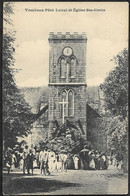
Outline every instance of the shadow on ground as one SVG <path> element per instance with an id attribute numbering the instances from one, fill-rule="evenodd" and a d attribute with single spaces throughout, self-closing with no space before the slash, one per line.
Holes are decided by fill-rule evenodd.
<path id="1" fill-rule="evenodd" d="M 61 189 L 61 188 L 70 187 L 80 186 L 79 184 L 75 183 L 71 183 L 63 182 L 55 180 L 50 180 L 52 179 L 42 177 L 37 175 L 31 176 L 24 176 L 20 174 L 4 174 L 3 177 L 3 194 L 11 195 L 14 194 L 30 193 L 33 194 L 40 192 L 49 192 Z"/>

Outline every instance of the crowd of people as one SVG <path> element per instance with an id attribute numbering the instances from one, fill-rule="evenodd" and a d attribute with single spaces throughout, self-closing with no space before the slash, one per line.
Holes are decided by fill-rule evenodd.
<path id="1" fill-rule="evenodd" d="M 88 149 L 85 148 L 78 153 L 79 154 L 73 154 L 69 153 L 64 149 L 62 149 L 59 153 L 52 150 L 54 149 L 45 147 L 40 150 L 28 149 L 30 148 L 26 145 L 24 149 L 20 152 L 14 150 L 8 149 L 5 155 L 5 160 L 8 173 L 16 168 L 23 170 L 23 174 L 29 174 L 33 174 L 33 169 L 35 168 L 39 168 L 42 175 L 48 175 L 53 172 L 56 171 L 67 171 L 67 169 L 72 169 L 79 170 L 77 169 L 90 170 L 103 170 L 108 169 L 108 166 L 112 164 L 114 165 L 118 164 L 115 158 L 106 156 L 106 154 L 101 152 Z"/>

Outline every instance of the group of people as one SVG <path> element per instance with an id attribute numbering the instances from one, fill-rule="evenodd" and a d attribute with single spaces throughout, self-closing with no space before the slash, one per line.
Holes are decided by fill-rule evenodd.
<path id="1" fill-rule="evenodd" d="M 8 149 L 5 154 L 4 161 L 8 172 L 9 174 L 11 170 L 12 171 L 16 168 L 21 169 L 23 170 L 23 174 L 30 174 L 30 171 L 33 175 L 33 169 L 36 168 L 40 168 L 41 174 L 48 175 L 54 171 L 63 170 L 67 171 L 67 154 L 61 151 L 61 153 L 59 154 L 55 152 L 51 149 L 47 149 L 47 147 L 42 148 L 40 151 L 36 151 L 33 149 L 28 149 L 30 148 L 26 145 L 22 152 L 19 152 L 14 150 Z"/>
<path id="2" fill-rule="evenodd" d="M 25 146 L 25 147 L 21 153 L 17 153 L 9 151 L 6 155 L 6 165 L 8 172 L 8 173 L 16 167 L 23 170 L 23 174 L 27 173 L 28 174 L 32 173 L 33 175 L 33 169 L 36 168 L 40 168 L 40 170 L 41 174 L 45 175 L 49 175 L 51 173 L 55 171 L 67 171 L 67 169 L 72 169 L 79 170 L 77 169 L 90 170 L 98 170 L 103 169 L 101 170 L 107 169 L 111 161 L 105 154 L 97 151 L 86 149 L 81 150 L 78 154 L 73 154 L 67 153 L 64 149 L 59 152 L 54 152 L 52 148 L 48 149 L 50 148 L 45 147 L 43 148 L 39 151 L 35 151 L 35 152 L 27 146 Z"/>
<path id="3" fill-rule="evenodd" d="M 28 147 L 27 145 L 24 150 L 22 152 L 20 151 L 8 148 L 5 154 L 4 159 L 4 165 L 6 166 L 7 170 L 7 171 L 9 174 L 11 170 L 12 172 L 15 168 L 22 169 L 23 169 L 23 173 L 25 173 L 25 170 L 26 168 L 29 174 L 29 170 L 32 169 L 32 174 L 33 172 L 33 166 L 34 156 L 31 149 L 29 152 Z"/>
<path id="4" fill-rule="evenodd" d="M 46 147 L 40 151 L 39 156 L 39 162 L 41 174 L 45 174 L 44 175 L 52 173 L 54 171 L 63 170 L 67 171 L 67 154 L 62 151 L 61 150 L 60 154 L 56 153 L 51 149 L 47 149 Z"/>
<path id="5" fill-rule="evenodd" d="M 107 169 L 109 164 L 108 162 L 108 158 L 105 153 L 100 152 L 96 150 L 97 151 L 85 149 L 83 151 L 82 150 L 80 154 L 81 164 L 81 168 L 87 170 L 87 169 L 90 170 L 102 170 L 100 169 L 104 170 Z"/>

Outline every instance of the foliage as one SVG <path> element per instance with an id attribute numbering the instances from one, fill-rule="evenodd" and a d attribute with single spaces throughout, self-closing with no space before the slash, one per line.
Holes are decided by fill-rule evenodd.
<path id="1" fill-rule="evenodd" d="M 63 149 L 70 153 L 76 153 L 80 152 L 80 150 L 84 148 L 85 143 L 85 139 L 81 136 L 80 131 L 75 125 L 71 124 L 74 127 L 70 127 L 68 123 L 63 124 L 59 125 L 59 127 L 52 131 L 52 135 L 46 142 L 41 144 L 41 146 L 44 145 L 42 146 L 46 145 L 48 147 L 53 149 L 54 151 L 59 152 Z"/>
<path id="2" fill-rule="evenodd" d="M 128 51 L 125 49 L 121 52 L 116 56 L 115 56 L 113 60 L 114 60 L 117 66 L 110 72 L 108 76 L 105 80 L 103 84 L 101 85 L 101 89 L 103 90 L 105 97 L 106 104 L 107 108 L 112 114 L 113 115 L 121 115 L 124 119 L 127 115 L 128 103 Z"/>
<path id="3" fill-rule="evenodd" d="M 128 150 L 128 131 L 127 133 L 128 125 L 127 117 L 126 119 L 122 119 L 122 122 L 120 116 L 115 116 L 117 117 L 110 118 L 109 121 L 109 128 L 107 132 L 108 134 L 108 145 L 112 148 L 110 149 L 114 149 L 114 153 L 117 160 L 120 161 L 122 160 L 124 164 L 123 166 L 126 171 L 127 164 Z"/>
<path id="4" fill-rule="evenodd" d="M 39 98 L 37 102 L 37 111 L 41 110 L 44 106 L 48 104 L 49 97 L 50 91 L 51 90 L 47 87 L 46 87 Z"/>
<path id="5" fill-rule="evenodd" d="M 29 105 L 25 102 L 24 97 L 20 92 L 16 85 L 14 78 L 15 69 L 13 68 L 15 61 L 14 57 L 15 51 L 14 47 L 15 37 L 15 32 L 8 31 L 5 27 L 4 29 L 3 38 L 3 50 L 2 75 L 2 96 L 3 106 L 2 111 L 3 109 L 3 141 L 5 149 L 8 147 L 14 147 L 14 146 L 17 142 L 17 137 L 19 136 L 23 136 L 28 134 L 31 127 L 31 111 Z M 12 25 L 11 24 L 10 14 L 13 14 L 13 4 L 11 3 L 4 3 L 4 10 L 3 8 L 4 16 L 4 24 Z"/>
<path id="6" fill-rule="evenodd" d="M 125 48 L 123 51 L 119 53 L 115 58 L 114 56 L 114 60 L 117 66 L 110 72 L 108 76 L 105 80 L 101 87 L 104 92 L 106 104 L 106 109 L 108 109 L 107 115 L 106 118 L 106 128 L 108 136 L 108 144 L 110 148 L 110 149 L 114 149 L 114 153 L 118 161 L 123 161 L 123 169 L 126 170 L 127 168 L 128 147 L 128 120 L 127 116 L 128 104 L 128 52 Z"/>
<path id="7" fill-rule="evenodd" d="M 5 2 L 3 8 L 4 6 L 3 12 L 3 16 L 4 24 L 7 24 L 12 25 L 12 21 L 10 17 L 10 15 L 14 14 L 13 9 L 14 3 L 12 2 L 13 3 Z"/>

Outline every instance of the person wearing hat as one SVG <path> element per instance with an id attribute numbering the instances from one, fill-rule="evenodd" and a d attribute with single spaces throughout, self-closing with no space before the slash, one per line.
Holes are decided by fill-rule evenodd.
<path id="1" fill-rule="evenodd" d="M 40 152 L 39 149 L 37 149 L 35 154 L 37 167 L 40 168 L 39 156 Z"/>
<path id="2" fill-rule="evenodd" d="M 46 174 L 50 175 L 50 173 L 48 163 L 49 159 L 48 161 L 48 152 L 47 147 L 45 147 L 44 152 L 44 160 L 45 168 L 44 166 L 45 176 Z"/>
<path id="3" fill-rule="evenodd" d="M 27 169 L 27 156 L 29 152 L 28 146 L 27 144 L 23 150 L 23 156 L 22 154 L 23 163 L 23 174 L 25 174 L 25 170 Z"/>
<path id="4" fill-rule="evenodd" d="M 44 175 L 48 174 L 49 175 L 50 174 L 48 164 L 48 154 L 47 147 L 45 147 L 43 151 L 43 148 L 40 152 L 39 156 L 40 166 L 41 174 L 45 174 Z"/>
<path id="5" fill-rule="evenodd" d="M 56 170 L 58 171 L 62 169 L 62 162 L 61 158 L 60 153 L 57 153 L 56 156 Z"/>
<path id="6" fill-rule="evenodd" d="M 95 169 L 98 170 L 100 169 L 100 159 L 98 151 L 96 151 L 95 154 L 95 160 L 94 158 L 95 162 Z"/>
<path id="7" fill-rule="evenodd" d="M 44 149 L 42 148 L 39 154 L 39 157 L 40 169 L 42 175 L 42 172 L 44 168 L 44 162 L 43 164 L 44 158 Z"/>
<path id="8" fill-rule="evenodd" d="M 108 168 L 108 160 L 106 155 L 105 154 L 104 152 L 102 155 L 102 158 L 103 162 L 102 169 L 104 169 L 104 170 Z"/>
<path id="9" fill-rule="evenodd" d="M 65 151 L 61 151 L 60 156 L 61 161 L 62 165 L 62 170 L 68 171 L 67 170 L 67 163 L 68 159 L 67 152 Z"/>
<path id="10" fill-rule="evenodd" d="M 48 153 L 48 159 L 49 171 L 52 172 L 56 169 L 55 168 L 56 157 L 54 152 L 51 148 Z"/>
<path id="11" fill-rule="evenodd" d="M 33 173 L 33 166 L 34 156 L 32 150 L 30 150 L 28 155 L 27 156 L 27 171 L 29 175 L 30 173 L 30 168 L 32 171 L 32 175 Z"/>
<path id="12" fill-rule="evenodd" d="M 12 159 L 11 170 L 12 172 L 15 168 L 15 164 L 17 160 L 16 161 L 16 157 L 13 149 L 12 155 Z"/>
<path id="13" fill-rule="evenodd" d="M 8 148 L 5 155 L 6 163 L 7 171 L 8 175 L 10 172 L 12 161 L 12 153 L 10 152 L 12 152 L 10 148 Z"/>
<path id="14" fill-rule="evenodd" d="M 74 159 L 74 155 L 70 153 L 68 153 L 68 157 L 67 166 L 68 169 L 74 169 L 75 168 L 74 165 L 74 161 L 73 157 Z M 79 164 L 79 161 L 78 162 Z M 79 166 L 78 165 L 78 167 L 79 167 Z"/>
<path id="15" fill-rule="evenodd" d="M 95 157 L 94 152 L 91 152 L 90 156 L 89 169 L 91 170 L 95 170 L 95 163 L 94 159 Z"/>

